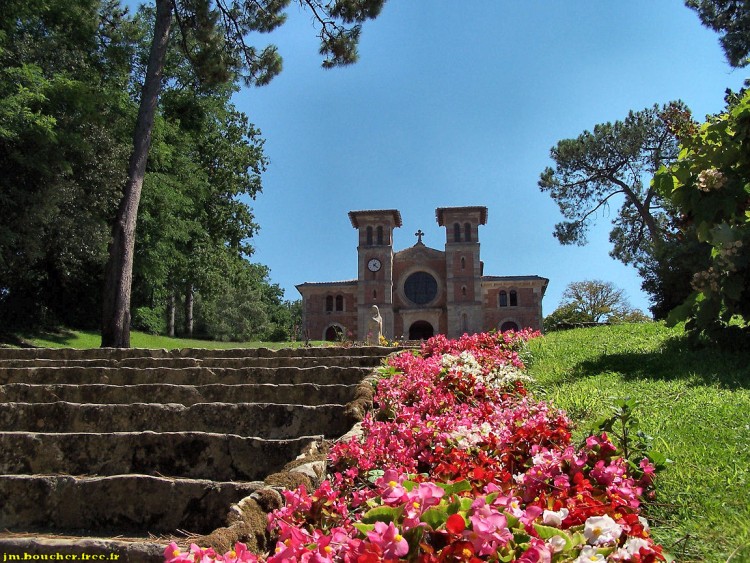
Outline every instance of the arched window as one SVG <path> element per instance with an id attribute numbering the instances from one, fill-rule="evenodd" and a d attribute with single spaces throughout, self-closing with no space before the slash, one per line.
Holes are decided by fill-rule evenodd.
<path id="1" fill-rule="evenodd" d="M 465 333 L 469 332 L 468 331 L 468 318 L 466 314 L 463 314 L 462 317 L 462 331 Z"/>
<path id="2" fill-rule="evenodd" d="M 466 262 L 465 257 L 461 257 L 461 269 L 464 270 L 466 266 Z"/>
<path id="3" fill-rule="evenodd" d="M 469 223 L 465 223 L 464 226 L 464 236 L 465 242 L 471 242 L 472 238 L 471 229 L 471 224 Z"/>
<path id="4" fill-rule="evenodd" d="M 461 229 L 459 223 L 454 223 L 453 229 L 454 231 L 454 242 L 460 242 L 461 240 Z"/>
<path id="5" fill-rule="evenodd" d="M 379 245 L 383 245 L 384 243 L 384 234 L 383 227 L 378 225 L 377 230 L 377 244 Z"/>
<path id="6" fill-rule="evenodd" d="M 510 306 L 517 306 L 518 304 L 518 300 L 517 293 L 515 290 L 511 290 L 510 293 Z"/>
<path id="7" fill-rule="evenodd" d="M 373 292 L 372 296 L 374 301 L 377 300 L 377 290 L 375 290 L 377 289 L 373 290 Z"/>
<path id="8" fill-rule="evenodd" d="M 368 246 L 372 246 L 373 244 L 373 228 L 369 225 L 366 230 L 366 245 Z"/>
<path id="9" fill-rule="evenodd" d="M 499 307 L 507 307 L 508 305 L 508 298 L 507 293 L 505 290 L 501 290 L 498 297 L 499 297 L 498 301 Z"/>
<path id="10" fill-rule="evenodd" d="M 465 296 L 467 295 L 467 290 L 466 286 L 462 286 L 462 295 Z"/>
<path id="11" fill-rule="evenodd" d="M 328 312 L 333 311 L 333 296 L 327 296 L 326 299 L 326 311 Z"/>
<path id="12" fill-rule="evenodd" d="M 336 307 L 336 311 L 343 311 L 344 309 L 344 303 L 343 296 L 341 295 L 337 295 L 335 299 Z"/>

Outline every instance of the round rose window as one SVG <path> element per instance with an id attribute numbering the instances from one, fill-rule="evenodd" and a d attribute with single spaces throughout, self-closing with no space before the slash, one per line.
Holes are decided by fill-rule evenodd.
<path id="1" fill-rule="evenodd" d="M 438 289 L 438 285 L 436 280 L 433 276 L 426 272 L 420 271 L 412 274 L 407 278 L 404 284 L 404 292 L 407 298 L 412 302 L 418 305 L 424 305 L 434 300 L 437 295 Z"/>

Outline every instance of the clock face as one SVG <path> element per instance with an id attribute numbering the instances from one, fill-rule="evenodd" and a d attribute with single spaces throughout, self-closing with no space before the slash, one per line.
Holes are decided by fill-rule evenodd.
<path id="1" fill-rule="evenodd" d="M 374 272 L 378 271 L 381 267 L 381 262 L 377 258 L 373 258 L 368 261 L 368 269 L 373 272 Z"/>

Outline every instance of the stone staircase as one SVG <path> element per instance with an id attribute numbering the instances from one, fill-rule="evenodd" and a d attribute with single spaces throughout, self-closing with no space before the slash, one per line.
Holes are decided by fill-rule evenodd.
<path id="1" fill-rule="evenodd" d="M 195 350 L 89 349 L 0 349 L 0 555 L 105 555 L 104 561 L 160 561 L 164 546 L 175 533 L 206 534 L 223 525 L 229 507 L 262 487 L 265 476 L 278 471 L 314 440 L 340 437 L 356 422 L 345 406 L 354 399 L 356 387 L 392 349 L 376 347 L 335 348 Z"/>

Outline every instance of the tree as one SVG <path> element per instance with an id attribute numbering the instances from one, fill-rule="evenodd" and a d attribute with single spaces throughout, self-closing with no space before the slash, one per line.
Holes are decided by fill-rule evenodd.
<path id="1" fill-rule="evenodd" d="M 611 318 L 624 316 L 632 309 L 622 289 L 618 288 L 611 282 L 606 282 L 599 280 L 587 280 L 578 282 L 570 282 L 563 293 L 561 307 L 568 307 L 587 321 L 597 323 L 607 321 Z"/>
<path id="2" fill-rule="evenodd" d="M 741 317 L 747 334 L 750 321 L 750 90 L 738 95 L 728 94 L 726 110 L 721 114 L 711 117 L 702 126 L 681 130 L 681 157 L 669 167 L 661 169 L 652 183 L 680 212 L 678 227 L 685 240 L 706 245 L 711 249 L 708 266 L 694 271 L 691 281 L 694 291 L 681 307 L 670 317 L 672 321 L 688 319 L 686 327 L 693 336 L 705 335 L 712 339 L 721 339 L 733 330 L 730 326 L 734 316 Z"/>
<path id="3" fill-rule="evenodd" d="M 673 161 L 677 155 L 677 140 L 668 124 L 672 115 L 685 111 L 682 102 L 673 102 L 660 108 L 656 106 L 637 112 L 631 111 L 624 121 L 596 125 L 592 132 L 586 131 L 574 139 L 560 140 L 550 153 L 556 167 L 548 167 L 541 175 L 538 185 L 543 192 L 548 192 L 558 205 L 566 221 L 556 224 L 554 235 L 562 244 L 585 244 L 587 231 L 600 211 L 607 209 L 614 201 L 619 207 L 609 239 L 614 245 L 610 255 L 626 264 L 643 265 L 662 241 L 669 226 L 669 214 L 659 193 L 650 186 L 650 179 L 660 167 Z"/>
<path id="4" fill-rule="evenodd" d="M 545 332 L 550 332 L 558 330 L 572 328 L 576 326 L 583 326 L 593 322 L 589 316 L 578 310 L 574 304 L 567 303 L 561 305 L 554 311 L 543 319 L 543 327 Z"/>
<path id="5" fill-rule="evenodd" d="M 245 41 L 250 32 L 269 32 L 283 24 L 289 0 L 156 0 L 156 12 L 153 36 L 133 139 L 133 150 L 128 168 L 128 177 L 113 228 L 103 302 L 102 346 L 129 347 L 130 306 L 135 238 L 138 210 L 159 96 L 173 17 L 176 21 L 179 43 L 203 82 L 212 84 L 230 81 L 236 76 L 242 77 L 247 85 L 266 85 L 281 69 L 281 59 L 275 47 L 270 45 L 260 52 Z M 310 10 L 319 25 L 320 51 L 325 58 L 322 65 L 327 68 L 354 63 L 357 57 L 357 46 L 363 21 L 377 17 L 386 0 L 336 0 L 327 3 L 317 0 L 299 0 L 300 5 Z"/>
<path id="6" fill-rule="evenodd" d="M 117 188 L 123 180 L 128 148 L 121 133 L 130 117 L 132 107 L 121 89 L 128 77 L 127 50 L 129 27 L 122 17 L 122 11 L 112 3 L 100 4 L 99 0 L 15 0 L 4 3 L 0 15 L 0 230 L 0 316 L 5 326 L 63 322 L 91 328 L 100 324 L 99 315 L 90 312 L 100 310 L 101 267 L 106 259 L 108 232 L 118 197 Z"/>
<path id="7" fill-rule="evenodd" d="M 750 0 L 685 0 L 685 4 L 697 12 L 702 23 L 716 32 L 723 33 L 720 42 L 730 65 L 736 68 L 747 66 L 750 62 Z"/>

